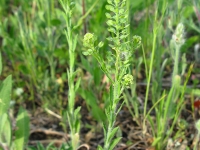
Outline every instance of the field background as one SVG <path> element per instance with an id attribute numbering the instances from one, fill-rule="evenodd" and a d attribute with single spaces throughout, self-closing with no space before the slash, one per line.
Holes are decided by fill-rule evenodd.
<path id="1" fill-rule="evenodd" d="M 157 148 L 151 144 L 156 141 L 153 134 L 157 127 L 153 129 L 148 124 L 148 130 L 144 137 L 142 126 L 144 105 L 148 76 L 148 72 L 145 67 L 145 62 L 148 69 L 150 67 L 151 57 L 153 46 L 156 45 L 153 63 L 153 68 L 148 101 L 147 110 L 150 110 L 155 103 L 164 95 L 163 92 L 168 93 L 171 88 L 171 79 L 174 63 L 173 55 L 171 52 L 170 41 L 177 26 L 181 22 L 184 26 L 184 35 L 185 41 L 180 50 L 180 60 L 179 68 L 185 68 L 180 74 L 183 85 L 188 74 L 187 90 L 184 93 L 183 107 L 169 140 L 165 144 L 171 144 L 171 149 L 178 150 L 193 149 L 198 142 L 198 132 L 195 127 L 195 123 L 200 115 L 198 111 L 199 103 L 194 101 L 198 101 L 200 94 L 197 89 L 200 87 L 200 51 L 200 2 L 197 0 L 190 1 L 186 0 L 167 0 L 167 5 L 163 5 L 161 0 L 158 5 L 157 0 L 129 0 L 128 6 L 129 10 L 130 36 L 137 35 L 142 37 L 142 46 L 136 50 L 133 55 L 133 61 L 129 68 L 129 72 L 134 76 L 134 84 L 128 89 L 124 91 L 123 98 L 120 102 L 125 101 L 124 105 L 119 113 L 115 124 L 120 127 L 117 136 L 123 136 L 118 145 L 117 150 L 123 150 L 127 149 L 136 150 L 153 150 Z M 63 10 L 58 0 L 0 0 L 0 49 L 2 54 L 3 70 L 1 77 L 2 81 L 7 76 L 11 74 L 13 79 L 12 86 L 12 94 L 11 99 L 13 103 L 10 109 L 11 119 L 14 127 L 15 118 L 20 106 L 27 110 L 30 118 L 30 132 L 27 148 L 32 146 L 36 147 L 39 141 L 44 147 L 53 142 L 57 147 L 70 141 L 68 123 L 63 116 L 68 104 L 68 85 L 67 70 L 69 67 L 69 59 L 68 46 L 64 32 L 66 25 L 64 18 L 61 13 Z M 98 41 L 103 41 L 104 45 L 99 54 L 103 57 L 107 56 L 107 51 L 111 50 L 107 38 L 110 34 L 107 29 L 107 19 L 105 15 L 107 2 L 106 0 L 74 0 L 76 4 L 72 16 L 72 24 L 75 26 L 74 33 L 78 35 L 76 51 L 75 68 L 78 72 L 75 81 L 76 83 L 79 76 L 81 80 L 80 86 L 76 94 L 75 102 L 75 107 L 81 106 L 80 116 L 81 120 L 80 145 L 80 149 L 88 149 L 95 150 L 99 144 L 103 146 L 103 141 L 104 137 L 101 123 L 107 119 L 103 109 L 108 105 L 109 89 L 110 84 L 100 68 L 98 63 L 92 56 L 86 57 L 82 53 L 85 49 L 83 46 L 83 37 L 87 32 L 94 33 L 97 37 Z M 156 41 L 153 45 L 153 31 L 155 24 L 154 19 L 156 9 L 158 12 L 157 22 L 161 21 L 157 35 Z M 153 110 L 149 113 L 152 118 L 156 117 L 157 110 Z M 164 14 L 162 12 L 162 6 L 167 6 L 166 10 Z M 167 120 L 166 125 L 170 126 L 173 121 Z M 193 64 L 193 70 L 188 69 Z M 182 55 L 186 55 L 184 59 L 181 59 Z M 180 103 L 177 99 L 176 104 Z"/>

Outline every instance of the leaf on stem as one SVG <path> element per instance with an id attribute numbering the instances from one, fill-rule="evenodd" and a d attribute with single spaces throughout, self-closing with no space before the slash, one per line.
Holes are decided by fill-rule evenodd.
<path id="1" fill-rule="evenodd" d="M 11 75 L 9 76 L 1 83 L 0 88 L 0 116 L 5 113 L 7 113 L 9 108 L 11 96 L 12 81 L 12 77 Z"/>
<path id="2" fill-rule="evenodd" d="M 17 128 L 17 130 L 15 132 L 15 137 L 16 137 L 15 141 L 15 145 L 17 150 L 23 150 L 25 144 L 27 143 L 29 134 L 29 120 L 30 120 L 28 116 L 28 114 L 25 109 L 24 109 L 21 107 L 18 113 L 17 120 L 17 124 L 16 122 Z"/>
<path id="3" fill-rule="evenodd" d="M 111 144 L 109 150 L 113 150 L 117 144 L 118 144 L 121 139 L 121 137 L 117 137 L 119 138 L 114 139 Z"/>

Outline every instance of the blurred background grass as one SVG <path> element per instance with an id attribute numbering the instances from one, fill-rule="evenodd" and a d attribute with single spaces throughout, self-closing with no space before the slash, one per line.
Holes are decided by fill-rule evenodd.
<path id="1" fill-rule="evenodd" d="M 67 75 L 66 70 L 68 67 L 68 46 L 64 34 L 65 22 L 61 12 L 62 12 L 60 4 L 54 0 L 31 0 L 27 1 L 21 0 L 0 0 L 0 49 L 3 54 L 4 73 L 2 79 L 9 74 L 13 74 L 13 92 L 12 96 L 18 105 L 25 103 L 32 108 L 39 106 L 44 107 L 48 107 L 57 111 L 60 115 L 67 104 Z M 107 84 L 106 80 L 95 59 L 91 57 L 83 57 L 82 52 L 83 48 L 82 43 L 83 35 L 87 32 L 95 33 L 98 37 L 98 41 L 106 41 L 101 52 L 101 56 L 105 56 L 110 49 L 106 37 L 110 34 L 106 29 L 105 5 L 107 4 L 106 0 L 76 0 L 76 7 L 72 20 L 73 24 L 77 24 L 75 31 L 78 36 L 76 63 L 76 68 L 82 78 L 82 82 L 78 94 L 84 99 L 88 109 L 96 120 L 104 120 L 105 116 L 102 108 L 106 107 L 106 103 L 108 94 Z M 186 54 L 188 64 L 195 62 L 196 66 L 193 71 L 193 74 L 199 74 L 200 70 L 198 68 L 200 60 L 199 48 L 194 50 L 195 45 L 199 45 L 200 25 L 200 5 L 197 1 L 179 0 L 181 1 L 168 0 L 168 7 L 164 16 L 158 35 L 156 46 L 156 54 L 155 58 L 152 78 L 153 78 L 158 88 L 151 91 L 155 93 L 162 89 L 161 84 L 162 78 L 171 76 L 173 60 L 169 57 L 170 55 L 169 45 L 172 33 L 178 23 L 181 22 L 185 25 L 186 41 L 184 45 L 181 49 L 181 52 Z M 143 53 L 142 48 L 137 50 L 134 56 L 133 66 L 132 64 L 129 71 L 136 75 L 135 83 L 146 83 L 147 77 L 144 65 L 144 54 L 145 54 L 148 69 L 150 62 L 150 55 L 152 51 L 152 47 L 154 11 L 156 10 L 155 0 L 140 0 L 134 1 L 130 0 L 127 4 L 130 12 L 130 36 L 137 35 L 142 36 L 142 41 L 144 53 Z M 130 113 L 135 114 L 140 107 L 136 107 L 140 103 L 133 101 L 138 98 L 135 92 L 136 84 L 130 90 L 125 92 L 127 99 L 126 103 Z M 160 77 L 161 67 L 166 57 L 168 60 L 166 66 Z M 199 84 L 199 78 L 195 77 L 191 83 L 194 87 Z M 158 10 L 159 16 L 161 16 L 163 8 L 159 6 Z M 156 94 L 152 94 L 153 100 L 161 98 Z M 169 27 L 169 20 L 172 26 Z M 19 93 L 20 88 L 23 92 Z M 162 7 L 162 0 L 160 5 Z"/>

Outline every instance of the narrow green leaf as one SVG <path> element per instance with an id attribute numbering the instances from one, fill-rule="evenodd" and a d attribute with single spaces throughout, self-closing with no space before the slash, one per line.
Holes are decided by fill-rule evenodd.
<path id="1" fill-rule="evenodd" d="M 10 103 L 11 95 L 12 81 L 12 77 L 11 75 L 9 76 L 1 83 L 0 88 L 0 116 L 3 114 L 8 112 L 8 110 Z"/>
<path id="2" fill-rule="evenodd" d="M 162 137 L 159 137 L 155 138 L 153 144 L 152 142 L 152 146 L 154 146 L 160 141 Z"/>
<path id="3" fill-rule="evenodd" d="M 11 125 L 8 114 L 6 120 L 6 122 L 4 128 L 4 133 L 6 142 L 8 145 L 9 147 L 11 145 L 12 139 L 12 129 Z"/>
<path id="4" fill-rule="evenodd" d="M 115 135 L 119 128 L 120 127 L 115 127 L 111 132 L 109 136 L 109 140 L 111 141 Z"/>
<path id="5" fill-rule="evenodd" d="M 48 145 L 45 149 L 48 150 L 54 150 L 58 148 L 54 147 L 54 143 L 52 142 L 49 144 Z"/>
<path id="6" fill-rule="evenodd" d="M 74 115 L 75 117 L 79 114 L 81 107 L 77 107 L 74 112 Z"/>
<path id="7" fill-rule="evenodd" d="M 0 53 L 0 76 L 2 72 L 2 57 Z"/>
<path id="8" fill-rule="evenodd" d="M 117 110 L 116 114 L 118 114 L 124 105 L 125 101 L 123 101 L 119 108 Z"/>
<path id="9" fill-rule="evenodd" d="M 99 144 L 97 149 L 99 150 L 103 150 L 103 149 Z"/>
<path id="10" fill-rule="evenodd" d="M 74 53 L 75 52 L 77 41 L 77 39 L 78 35 L 76 35 L 73 41 L 72 49 Z"/>
<path id="11" fill-rule="evenodd" d="M 9 118 L 7 114 L 6 113 L 4 114 L 0 117 L 0 124 L 1 122 L 0 127 L 0 142 L 2 143 L 6 143 L 9 147 L 11 143 L 11 134 L 12 136 L 11 131 L 11 126 Z"/>
<path id="12" fill-rule="evenodd" d="M 45 147 L 40 143 L 37 144 L 37 149 L 40 150 L 45 150 Z"/>
<path id="13" fill-rule="evenodd" d="M 74 127 L 77 133 L 78 132 L 79 134 L 80 129 L 80 125 L 79 114 L 81 107 L 77 107 L 74 112 L 74 121 L 73 119 L 74 123 Z"/>
<path id="14" fill-rule="evenodd" d="M 119 138 L 114 139 L 111 144 L 109 150 L 113 150 L 117 144 L 118 144 L 121 139 L 121 137 L 117 137 Z"/>
<path id="15" fill-rule="evenodd" d="M 104 136 L 106 137 L 107 135 L 107 130 L 106 125 L 103 121 L 102 125 L 103 125 Z"/>
<path id="16" fill-rule="evenodd" d="M 78 79 L 75 85 L 75 93 L 77 91 L 80 85 L 81 79 L 82 78 L 78 78 Z"/>
<path id="17" fill-rule="evenodd" d="M 16 137 L 15 141 L 15 145 L 17 150 L 21 150 L 25 149 L 23 148 L 26 143 L 27 143 L 29 134 L 29 120 L 28 113 L 22 108 L 21 107 L 18 113 L 17 119 L 16 122 L 17 120 L 16 126 L 17 124 L 17 130 L 15 132 L 15 137 Z"/>
<path id="18" fill-rule="evenodd" d="M 0 127 L 0 143 L 3 143 L 3 136 L 2 138 L 4 129 L 3 127 L 5 126 L 7 115 L 6 113 L 5 113 L 1 115 L 0 118 L 0 124 L 1 122 Z"/>

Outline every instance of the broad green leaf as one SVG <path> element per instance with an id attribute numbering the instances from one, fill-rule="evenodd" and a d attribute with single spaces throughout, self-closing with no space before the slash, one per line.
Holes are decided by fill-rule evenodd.
<path id="1" fill-rule="evenodd" d="M 117 33 L 116 32 L 115 28 L 111 27 L 107 29 L 109 30 L 108 31 L 113 33 Z"/>
<path id="2" fill-rule="evenodd" d="M 109 14 L 111 13 L 105 13 L 106 17 L 109 19 L 111 19 L 113 17 Z"/>
<path id="3" fill-rule="evenodd" d="M 17 150 L 21 150 L 25 149 L 23 148 L 26 143 L 27 143 L 29 134 L 29 120 L 28 113 L 22 108 L 21 107 L 18 113 L 17 119 L 16 122 L 17 120 L 16 126 L 17 124 L 17 130 L 15 132 L 15 137 L 16 137 L 15 141 L 15 145 Z"/>
<path id="4" fill-rule="evenodd" d="M 18 70 L 24 74 L 24 75 L 28 75 L 30 73 L 29 70 L 25 64 L 21 64 L 18 66 Z"/>
<path id="5" fill-rule="evenodd" d="M 57 50 L 56 48 L 53 54 L 54 56 L 59 58 L 59 60 L 62 59 L 67 59 L 68 58 L 67 55 L 69 54 L 66 54 L 66 50 L 61 48 L 57 48 Z"/>
<path id="6" fill-rule="evenodd" d="M 3 127 L 5 126 L 7 115 L 6 113 L 5 113 L 1 115 L 0 118 L 0 124 L 1 122 L 0 127 L 0 142 L 3 143 L 3 136 L 2 138 L 4 129 Z"/>
<path id="7" fill-rule="evenodd" d="M 125 10 L 124 9 L 120 9 L 119 12 L 120 14 L 124 14 L 125 12 Z"/>
<path id="8" fill-rule="evenodd" d="M 11 125 L 8 114 L 6 120 L 6 122 L 4 128 L 4 133 L 6 142 L 10 147 L 12 140 L 11 142 L 12 138 L 11 140 L 12 136 L 12 129 Z"/>
<path id="9" fill-rule="evenodd" d="M 113 26 L 117 23 L 116 22 L 112 20 L 109 20 L 106 22 L 108 26 Z"/>
<path id="10" fill-rule="evenodd" d="M 0 116 L 3 114 L 8 112 L 8 110 L 10 103 L 11 96 L 12 80 L 12 76 L 10 75 L 1 83 L 0 88 Z"/>
<path id="11" fill-rule="evenodd" d="M 115 8 L 111 5 L 106 5 L 106 9 L 113 12 L 115 11 Z"/>
<path id="12" fill-rule="evenodd" d="M 92 114 L 95 118 L 96 119 L 100 121 L 104 121 L 106 118 L 106 117 L 102 109 L 100 108 L 99 107 L 97 103 L 97 99 L 94 94 L 93 92 L 92 94 L 92 92 L 88 90 L 84 90 L 80 88 L 78 91 L 78 92 L 81 96 L 82 98 L 86 100 L 87 106 L 88 104 L 91 108 L 91 112 Z"/>
<path id="13" fill-rule="evenodd" d="M 52 19 L 51 21 L 51 25 L 56 27 L 60 25 L 61 25 L 61 21 L 58 19 Z"/>
<path id="14" fill-rule="evenodd" d="M 195 95 L 200 96 L 200 90 L 198 89 L 192 89 L 191 92 L 194 96 Z"/>
<path id="15" fill-rule="evenodd" d="M 5 143 L 10 146 L 11 142 L 11 127 L 8 115 L 5 113 L 1 116 L 0 117 L 0 124 L 1 122 L 0 127 L 0 141 L 1 143 Z"/>

